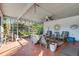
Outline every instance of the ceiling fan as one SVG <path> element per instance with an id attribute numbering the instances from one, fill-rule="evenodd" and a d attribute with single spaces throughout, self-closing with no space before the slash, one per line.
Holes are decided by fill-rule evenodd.
<path id="1" fill-rule="evenodd" d="M 52 16 L 46 16 L 45 19 L 46 21 L 53 20 L 54 20 L 54 17 Z"/>

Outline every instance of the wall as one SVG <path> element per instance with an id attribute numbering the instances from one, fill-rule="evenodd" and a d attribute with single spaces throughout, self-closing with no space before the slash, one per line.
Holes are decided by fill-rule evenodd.
<path id="1" fill-rule="evenodd" d="M 74 30 L 69 27 L 74 24 L 75 24 L 79 25 L 79 15 L 71 17 L 55 20 L 46 22 L 44 22 L 44 35 L 47 31 L 49 27 L 49 31 L 50 30 L 53 32 L 55 32 L 54 27 L 54 25 L 59 24 L 60 25 L 60 29 L 59 32 L 61 33 L 63 31 L 69 31 L 70 35 L 70 36 L 75 37 L 78 42 L 79 40 L 79 26 L 76 30 L 75 28 Z"/>

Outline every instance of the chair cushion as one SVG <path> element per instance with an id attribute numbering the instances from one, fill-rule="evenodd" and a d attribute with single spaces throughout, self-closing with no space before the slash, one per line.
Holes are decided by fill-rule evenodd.
<path id="1" fill-rule="evenodd" d="M 73 37 L 69 37 L 68 36 L 67 41 L 72 43 L 75 42 L 75 38 Z"/>
<path id="2" fill-rule="evenodd" d="M 39 36 L 37 35 L 32 35 L 30 39 L 31 39 L 34 44 L 37 43 L 38 39 L 39 41 Z"/>

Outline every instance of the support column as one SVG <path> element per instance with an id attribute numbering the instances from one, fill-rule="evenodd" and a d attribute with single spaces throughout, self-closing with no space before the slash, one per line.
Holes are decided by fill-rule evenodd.
<path id="1" fill-rule="evenodd" d="M 0 9 L 0 43 L 3 43 L 3 15 Z"/>
<path id="2" fill-rule="evenodd" d="M 11 18 L 10 17 L 10 22 L 11 28 L 11 32 L 12 42 L 14 40 L 13 35 L 14 34 L 13 29 L 13 25 L 12 20 L 15 20 Z"/>
<path id="3" fill-rule="evenodd" d="M 19 34 L 18 36 L 19 31 L 18 26 L 18 19 L 16 23 L 17 23 L 17 35 L 16 40 L 19 40 Z"/>

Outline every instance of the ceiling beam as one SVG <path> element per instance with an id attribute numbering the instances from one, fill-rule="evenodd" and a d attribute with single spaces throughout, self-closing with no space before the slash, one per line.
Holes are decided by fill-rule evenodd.
<path id="1" fill-rule="evenodd" d="M 1 8 L 2 6 L 0 2 L 0 16 L 4 17 L 3 16 L 3 13 Z"/>
<path id="2" fill-rule="evenodd" d="M 1 7 L 1 3 L 0 5 L 0 11 L 1 23 L 0 25 L 3 26 L 2 23 L 3 25 L 2 19 L 3 21 L 3 13 Z"/>
<path id="3" fill-rule="evenodd" d="M 24 14 L 25 16 L 25 12 L 26 14 L 30 8 L 34 5 L 34 3 L 30 3 L 26 5 L 24 9 L 23 9 L 21 13 L 18 17 L 17 19 L 20 19 Z"/>

